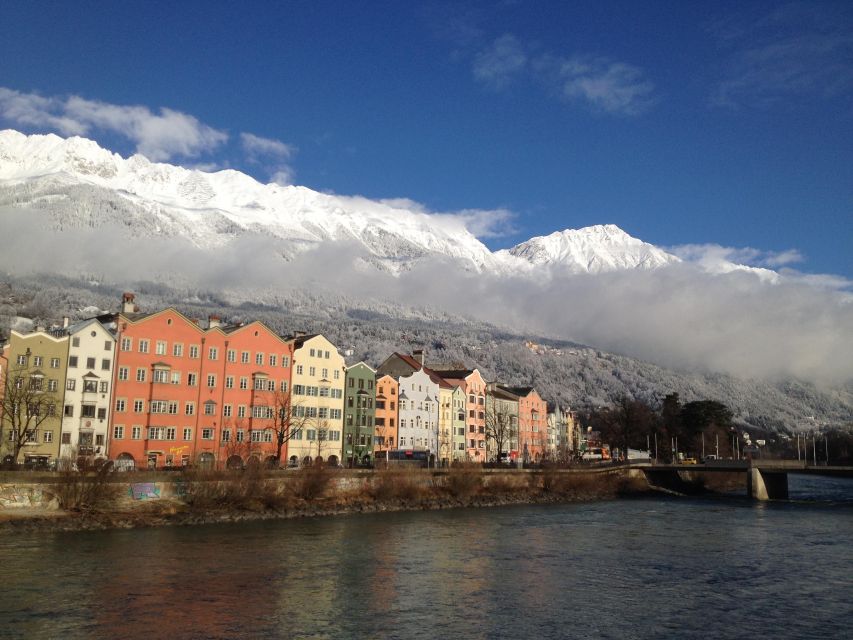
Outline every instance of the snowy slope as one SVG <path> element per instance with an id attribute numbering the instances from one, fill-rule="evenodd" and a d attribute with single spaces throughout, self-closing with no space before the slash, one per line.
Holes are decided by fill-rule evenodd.
<path id="1" fill-rule="evenodd" d="M 362 248 L 369 263 L 396 274 L 427 257 L 456 260 L 463 269 L 481 272 L 536 275 L 555 267 L 574 273 L 596 273 L 628 269 L 655 269 L 679 262 L 679 258 L 631 236 L 614 225 L 600 225 L 533 238 L 510 249 L 493 253 L 467 229 L 460 216 L 425 213 L 406 201 L 375 201 L 366 198 L 323 194 L 304 187 L 263 184 L 236 170 L 205 172 L 162 163 L 154 163 L 139 154 L 126 159 L 78 136 L 65 139 L 55 135 L 25 135 L 13 130 L 0 131 L 0 204 L 32 208 L 46 214 L 51 229 L 86 228 L 97 229 L 104 224 L 119 224 L 129 235 L 181 237 L 206 250 L 221 247 L 244 235 L 257 234 L 274 238 L 285 260 L 322 243 L 349 243 Z"/>
<path id="2" fill-rule="evenodd" d="M 532 265 L 562 265 L 574 272 L 596 273 L 626 269 L 654 269 L 681 261 L 677 257 L 629 235 L 614 224 L 591 226 L 575 230 L 571 229 L 555 232 L 547 236 L 533 238 L 510 249 L 497 253 L 522 259 Z"/>

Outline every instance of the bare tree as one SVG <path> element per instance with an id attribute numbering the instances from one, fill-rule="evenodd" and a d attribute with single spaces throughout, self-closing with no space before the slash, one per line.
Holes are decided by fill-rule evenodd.
<path id="1" fill-rule="evenodd" d="M 276 459 L 280 464 L 282 446 L 311 423 L 312 419 L 305 407 L 301 403 L 294 402 L 292 394 L 284 391 L 277 391 L 272 393 L 270 400 L 270 406 L 272 411 L 271 422 L 265 429 L 272 431 L 276 446 Z"/>
<path id="2" fill-rule="evenodd" d="M 0 402 L 0 436 L 4 445 L 12 448 L 13 459 L 17 464 L 21 449 L 26 443 L 35 441 L 38 435 L 39 427 L 46 421 L 56 417 L 56 408 L 61 399 L 57 391 L 48 391 L 46 381 L 40 371 L 28 365 L 16 365 L 6 371 L 2 384 L 2 398 Z"/>
<path id="3" fill-rule="evenodd" d="M 518 425 L 517 416 L 513 414 L 505 403 L 497 402 L 493 398 L 485 413 L 485 430 L 486 440 L 494 443 L 496 454 L 496 458 L 518 438 Z"/>

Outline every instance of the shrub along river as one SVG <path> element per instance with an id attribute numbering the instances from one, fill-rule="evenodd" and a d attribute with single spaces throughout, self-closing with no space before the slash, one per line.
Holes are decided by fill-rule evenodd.
<path id="1" fill-rule="evenodd" d="M 0 541 L 0 637 L 19 638 L 720 638 L 848 638 L 853 624 L 853 481 L 791 476 L 791 502 L 758 503 L 742 498 L 641 498 L 592 503 L 361 515 L 202 526 L 64 533 L 11 532 Z"/>

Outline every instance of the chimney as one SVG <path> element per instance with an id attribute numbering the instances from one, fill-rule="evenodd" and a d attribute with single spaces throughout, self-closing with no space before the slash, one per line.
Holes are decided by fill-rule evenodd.
<path id="1" fill-rule="evenodd" d="M 414 359 L 418 361 L 423 368 L 424 365 L 424 349 L 415 349 L 412 353 Z"/>
<path id="2" fill-rule="evenodd" d="M 69 325 L 69 317 L 67 316 L 63 316 L 62 321 L 62 327 L 63 329 L 67 329 Z"/>
<path id="3" fill-rule="evenodd" d="M 209 315 L 208 320 L 208 328 L 210 329 L 218 327 L 221 325 L 221 321 L 220 316 L 216 315 Z"/>
<path id="4" fill-rule="evenodd" d="M 124 292 L 122 295 L 122 304 L 121 313 L 133 313 L 139 311 L 134 302 L 135 298 L 134 294 L 130 292 Z"/>

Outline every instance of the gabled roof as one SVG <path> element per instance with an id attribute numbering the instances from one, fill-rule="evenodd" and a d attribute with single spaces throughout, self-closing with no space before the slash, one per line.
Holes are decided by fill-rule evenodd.
<path id="1" fill-rule="evenodd" d="M 363 361 L 359 361 L 359 362 L 352 365 L 346 367 L 346 371 L 353 369 L 358 366 L 361 365 L 366 368 L 370 371 L 375 375 L 376 374 L 376 370 L 371 367 Z"/>
<path id="2" fill-rule="evenodd" d="M 514 394 L 520 397 L 524 397 L 535 391 L 535 388 L 531 387 L 514 387 L 499 385 L 499 388 Z"/>
<path id="3" fill-rule="evenodd" d="M 473 374 L 477 369 L 458 369 L 456 370 L 434 370 L 435 373 L 441 377 L 447 379 L 464 379 Z"/>
<path id="4" fill-rule="evenodd" d="M 293 343 L 294 350 L 300 348 L 309 340 L 322 334 L 308 334 L 306 335 L 301 335 L 299 336 L 286 338 L 285 341 Z"/>
<path id="5" fill-rule="evenodd" d="M 411 356 L 399 353 L 400 352 L 394 352 L 393 356 L 397 357 L 415 371 L 423 370 L 428 376 L 433 383 L 439 385 L 440 388 L 450 388 L 449 383 L 445 380 L 443 376 L 430 368 L 421 364 L 418 360 Z"/>
<path id="6" fill-rule="evenodd" d="M 513 401 L 517 402 L 519 397 L 518 395 L 511 391 L 499 385 L 497 385 L 488 391 L 488 393 L 496 398 Z"/>

